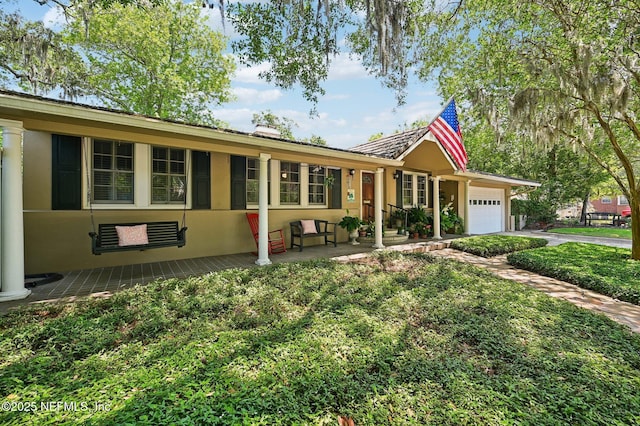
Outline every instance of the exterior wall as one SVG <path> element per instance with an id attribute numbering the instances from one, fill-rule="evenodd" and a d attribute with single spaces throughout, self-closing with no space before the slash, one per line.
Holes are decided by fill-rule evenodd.
<path id="1" fill-rule="evenodd" d="M 231 210 L 230 154 L 258 156 L 259 150 L 194 141 L 191 146 L 186 140 L 155 136 L 144 138 L 137 134 L 121 134 L 117 131 L 94 129 L 93 133 L 81 133 L 74 127 L 72 134 L 80 136 L 91 135 L 144 143 L 163 143 L 178 147 L 190 147 L 211 152 L 211 210 L 186 210 L 187 244 L 183 248 L 171 247 L 138 252 L 134 251 L 96 255 L 91 254 L 91 241 L 88 233 L 92 231 L 91 214 L 87 207 L 80 210 L 52 210 L 52 162 L 51 133 L 32 130 L 24 133 L 24 217 L 25 239 L 25 273 L 30 274 L 152 262 L 256 251 L 256 247 L 245 216 L 245 212 L 254 210 Z M 361 170 L 376 170 L 371 166 L 354 165 L 342 159 L 305 157 L 285 152 L 271 152 L 273 159 L 342 167 L 342 208 L 336 209 L 289 206 L 269 210 L 269 230 L 283 229 L 288 247 L 290 243 L 289 221 L 314 218 L 339 222 L 349 208 L 350 215 L 360 215 L 361 191 Z M 96 228 L 101 223 L 119 223 L 165 221 L 182 221 L 183 208 L 166 209 L 156 208 L 137 209 L 132 207 L 119 209 L 94 205 L 93 216 Z M 348 241 L 347 232 L 338 227 L 339 241 Z M 355 189 L 355 199 L 351 202 L 347 201 L 347 188 Z M 357 171 L 349 183 L 348 177 L 351 167 Z M 310 244 L 322 244 L 322 239 L 309 240 Z"/>
<path id="2" fill-rule="evenodd" d="M 588 211 L 599 212 L 605 212 L 610 213 L 621 214 L 623 209 L 627 208 L 630 205 L 626 204 L 620 204 L 619 196 L 610 196 L 611 203 L 603 203 L 602 198 L 594 199 L 590 201 L 592 208 Z"/>

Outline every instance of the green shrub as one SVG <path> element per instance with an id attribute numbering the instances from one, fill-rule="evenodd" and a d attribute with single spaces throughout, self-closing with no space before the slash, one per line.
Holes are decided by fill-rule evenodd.
<path id="1" fill-rule="evenodd" d="M 577 285 L 614 298 L 636 304 L 640 304 L 640 262 L 630 260 L 630 250 L 593 244 L 569 242 L 553 247 L 549 247 L 510 254 L 507 258 L 509 263 L 514 266 Z"/>
<path id="2" fill-rule="evenodd" d="M 513 236 L 497 235 L 485 235 L 458 239 L 451 241 L 451 247 L 457 250 L 467 252 L 484 257 L 490 257 L 513 252 L 523 250 L 545 246 L 548 242 L 545 238 L 540 238 Z"/>

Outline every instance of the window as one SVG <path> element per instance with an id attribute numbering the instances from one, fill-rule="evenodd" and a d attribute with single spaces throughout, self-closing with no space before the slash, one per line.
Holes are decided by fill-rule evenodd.
<path id="1" fill-rule="evenodd" d="M 152 203 L 184 203 L 186 192 L 186 150 L 180 149 L 161 147 L 152 147 Z"/>
<path id="2" fill-rule="evenodd" d="M 247 205 L 259 205 L 259 184 L 260 160 L 257 158 L 247 158 L 246 192 L 247 196 L 246 201 Z M 271 179 L 271 171 L 269 166 L 272 160 L 268 160 L 268 165 L 267 169 L 268 175 L 268 184 L 269 200 L 271 189 L 270 185 Z"/>
<path id="3" fill-rule="evenodd" d="M 424 206 L 428 205 L 428 176 L 425 174 L 417 174 L 404 172 L 402 176 L 402 203 L 404 208 L 409 208 L 413 206 Z"/>
<path id="4" fill-rule="evenodd" d="M 300 163 L 281 162 L 280 165 L 281 174 L 280 179 L 280 204 L 287 205 L 300 205 Z"/>
<path id="5" fill-rule="evenodd" d="M 624 195 L 620 195 L 619 197 L 618 195 L 618 205 L 625 205 L 625 206 L 629 205 L 628 199 Z"/>
<path id="6" fill-rule="evenodd" d="M 326 202 L 326 188 L 325 184 L 326 168 L 319 166 L 309 166 L 309 194 L 308 199 L 310 205 L 324 205 Z"/>
<path id="7" fill-rule="evenodd" d="M 601 203 L 604 204 L 611 204 L 612 202 L 612 201 L 611 197 L 605 196 L 603 197 L 601 197 Z"/>
<path id="8" fill-rule="evenodd" d="M 134 177 L 133 166 L 134 158 L 133 154 L 134 150 L 134 144 L 125 142 L 104 140 L 93 140 L 93 157 L 92 202 L 99 203 L 133 203 L 134 199 Z"/>
<path id="9" fill-rule="evenodd" d="M 403 175 L 402 194 L 403 206 L 407 207 L 413 206 L 413 175 L 405 173 Z"/>
<path id="10" fill-rule="evenodd" d="M 417 205 L 427 205 L 427 177 L 423 175 L 417 175 Z"/>

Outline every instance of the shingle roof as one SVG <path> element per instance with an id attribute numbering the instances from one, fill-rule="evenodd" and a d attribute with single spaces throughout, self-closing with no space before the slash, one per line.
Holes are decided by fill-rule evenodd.
<path id="1" fill-rule="evenodd" d="M 428 127 L 421 127 L 421 128 L 409 130 L 384 137 L 350 148 L 351 151 L 378 156 L 383 158 L 396 159 L 411 146 L 422 138 L 428 131 Z"/>

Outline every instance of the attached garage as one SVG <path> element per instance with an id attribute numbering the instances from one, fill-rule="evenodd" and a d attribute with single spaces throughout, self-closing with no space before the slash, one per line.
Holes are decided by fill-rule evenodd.
<path id="1" fill-rule="evenodd" d="M 498 188 L 490 188 L 469 186 L 469 225 L 468 229 L 470 234 L 484 234 L 505 231 L 505 190 Z"/>

